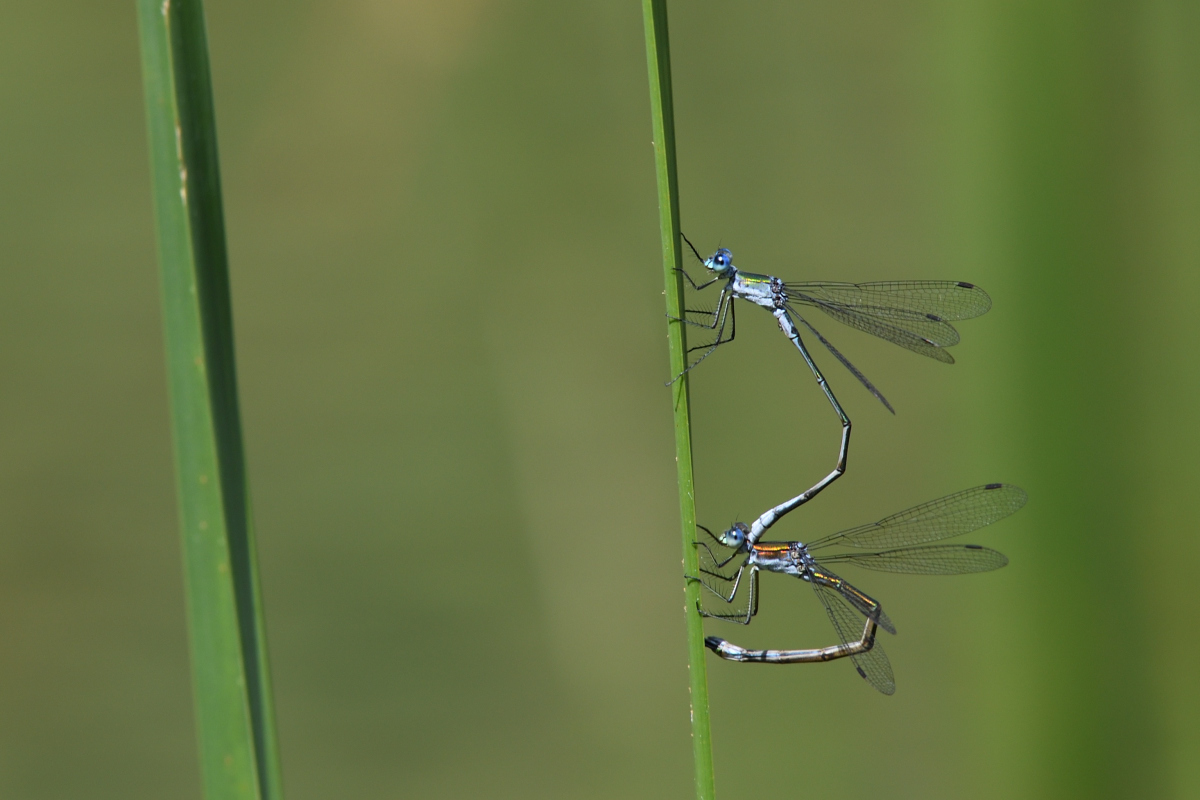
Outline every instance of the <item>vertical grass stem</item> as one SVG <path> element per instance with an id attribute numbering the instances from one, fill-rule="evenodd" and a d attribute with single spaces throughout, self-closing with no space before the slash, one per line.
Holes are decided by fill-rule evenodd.
<path id="1" fill-rule="evenodd" d="M 686 332 L 683 323 L 675 321 L 683 317 L 683 279 L 677 268 L 681 263 L 681 244 L 666 0 L 643 0 L 644 24 L 647 52 L 660 217 L 666 308 L 670 320 L 667 325 L 671 375 L 679 375 L 687 366 Z M 715 795 L 703 625 L 697 610 L 700 599 L 700 587 L 696 581 L 685 581 L 685 611 L 689 660 L 691 715 L 696 791 L 698 800 L 712 800 Z M 681 515 L 684 573 L 692 575 L 699 573 L 695 544 L 696 522 L 691 444 L 689 379 L 686 374 L 673 384 L 674 418 L 677 468 Z"/>
<path id="2" fill-rule="evenodd" d="M 230 292 L 205 23 L 201 0 L 137 0 L 149 140 L 152 183 L 161 276 L 168 375 L 184 561 L 198 741 L 205 797 L 211 800 L 277 800 L 281 797 L 279 765 L 237 397 Z"/>

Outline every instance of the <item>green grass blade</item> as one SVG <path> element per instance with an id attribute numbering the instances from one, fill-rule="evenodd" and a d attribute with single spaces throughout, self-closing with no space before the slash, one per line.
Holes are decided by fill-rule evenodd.
<path id="1" fill-rule="evenodd" d="M 205 25 L 201 0 L 137 0 L 162 288 L 170 397 L 180 509 L 197 722 L 202 774 L 206 798 L 281 798 L 280 774 L 237 398 L 230 294 Z"/>
<path id="2" fill-rule="evenodd" d="M 643 0 L 643 6 L 653 124 L 667 314 L 675 320 L 683 317 L 683 280 L 676 268 L 681 264 L 681 245 L 666 0 Z M 697 610 L 700 599 L 700 583 L 688 580 L 685 584 L 685 609 L 689 657 L 690 695 L 696 789 L 699 800 L 711 800 L 715 795 L 703 624 Z M 696 521 L 691 446 L 689 379 L 684 374 L 673 386 L 674 420 L 681 515 L 684 569 L 686 574 L 699 574 L 695 544 Z M 686 368 L 686 332 L 682 322 L 668 321 L 668 338 L 671 375 L 679 375 Z"/>

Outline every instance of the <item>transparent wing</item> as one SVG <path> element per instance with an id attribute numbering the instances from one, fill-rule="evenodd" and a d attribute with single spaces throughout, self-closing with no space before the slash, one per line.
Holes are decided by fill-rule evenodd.
<path id="1" fill-rule="evenodd" d="M 995 483 L 968 489 L 915 507 L 884 518 L 877 522 L 839 532 L 810 543 L 807 548 L 811 551 L 836 544 L 862 548 L 895 548 L 949 538 L 976 530 L 1010 515 L 1021 508 L 1027 502 L 1027 494 L 1017 486 Z"/>
<path id="2" fill-rule="evenodd" d="M 859 640 L 866 620 L 847 603 L 843 596 L 833 589 L 815 582 L 812 586 L 825 609 L 842 644 L 848 644 Z M 889 660 L 877 637 L 872 649 L 866 653 L 850 656 L 859 674 L 880 692 L 891 696 L 895 691 L 894 678 Z"/>
<path id="3" fill-rule="evenodd" d="M 838 321 L 910 350 L 945 363 L 954 363 L 954 357 L 944 349 L 960 341 L 959 333 L 949 323 L 932 321 L 920 316 L 907 320 L 876 318 L 858 311 L 806 302 L 804 296 L 790 296 L 789 310 L 798 317 L 802 318 L 796 310 L 794 304 L 805 304 L 814 305 Z"/>
<path id="4" fill-rule="evenodd" d="M 903 548 L 867 553 L 842 553 L 822 557 L 822 563 L 847 563 L 873 570 L 898 573 L 937 575 L 963 574 L 989 571 L 1001 568 L 1009 563 L 1007 557 L 997 551 L 977 545 L 962 545 L 954 544 Z"/>
<path id="5" fill-rule="evenodd" d="M 871 597 L 820 564 L 816 564 L 810 574 L 809 583 L 826 586 L 838 594 L 859 613 L 876 621 L 879 626 L 891 634 L 897 633 L 895 627 L 878 602 Z"/>
<path id="6" fill-rule="evenodd" d="M 895 413 L 894 409 L 889 402 L 864 374 L 852 363 L 829 341 L 810 323 L 789 307 L 788 315 L 801 322 L 864 386 L 869 392 L 882 402 L 882 403 L 891 413 Z M 795 343 L 807 353 L 798 336 Z"/>
<path id="7" fill-rule="evenodd" d="M 960 342 L 959 332 L 948 322 L 978 316 L 990 309 L 990 297 L 981 289 L 971 284 L 951 281 L 901 281 L 857 284 L 825 282 L 790 283 L 784 284 L 790 300 L 796 304 L 816 307 L 840 322 L 939 361 L 953 364 L 954 358 L 944 349 Z"/>
<path id="8" fill-rule="evenodd" d="M 704 589 L 701 612 L 706 616 L 747 624 L 757 612 L 757 570 L 744 569 L 744 558 L 739 558 L 737 551 L 724 546 L 706 529 L 698 527 L 697 551 L 699 566 L 699 579 Z"/>
<path id="9" fill-rule="evenodd" d="M 907 319 L 916 315 L 936 317 L 941 320 L 954 321 L 979 317 L 991 308 L 991 299 L 984 290 L 972 284 L 954 281 L 887 281 L 862 283 L 828 282 L 790 282 L 785 284 L 789 295 L 804 295 L 808 302 L 852 309 L 884 318 L 893 317 Z"/>

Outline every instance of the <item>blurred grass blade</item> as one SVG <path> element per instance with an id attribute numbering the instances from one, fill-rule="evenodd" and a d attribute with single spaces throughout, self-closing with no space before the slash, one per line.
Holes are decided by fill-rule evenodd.
<path id="1" fill-rule="evenodd" d="M 185 572 L 197 724 L 205 797 L 280 799 L 280 776 L 236 389 L 231 306 L 205 25 L 201 0 L 137 0 L 164 311 L 164 321 Z"/>
<path id="2" fill-rule="evenodd" d="M 646 40 L 653 124 L 667 314 L 676 320 L 683 317 L 683 282 L 677 267 L 681 262 L 681 245 L 666 0 L 643 0 L 644 26 Z M 710 800 L 715 796 L 703 626 L 697 610 L 700 599 L 700 583 L 688 580 L 685 584 L 685 610 L 688 641 L 692 730 L 697 798 Z M 673 386 L 674 418 L 685 574 L 698 575 L 695 535 L 696 527 L 690 425 L 689 375 L 683 375 Z M 671 321 L 667 323 L 671 375 L 679 375 L 686 367 L 686 333 L 682 322 Z"/>

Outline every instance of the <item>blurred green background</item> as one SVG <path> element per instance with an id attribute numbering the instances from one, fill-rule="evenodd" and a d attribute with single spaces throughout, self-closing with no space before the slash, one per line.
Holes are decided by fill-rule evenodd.
<path id="1" fill-rule="evenodd" d="M 637 2 L 208 2 L 243 400 L 288 797 L 690 797 L 692 783 L 678 525 L 644 44 Z M 1188 2 L 852 2 L 671 5 L 683 228 L 702 250 L 728 245 L 742 268 L 801 279 L 956 278 L 987 287 L 993 312 L 963 325 L 957 366 L 940 365 L 817 317 L 816 322 L 895 403 L 894 419 L 824 353 L 817 354 L 856 424 L 849 473 L 816 502 L 775 528 L 779 538 L 811 538 L 986 481 L 1018 482 L 1032 497 L 1022 513 L 970 539 L 1006 551 L 1013 563 L 1000 573 L 947 579 L 847 573 L 886 604 L 901 633 L 886 640 L 899 690 L 891 699 L 872 692 L 846 663 L 773 669 L 709 660 L 718 787 L 721 798 L 816 796 L 945 798 L 1200 797 L 1200 650 L 1192 576 L 1200 572 L 1195 455 L 1200 448 L 1200 321 L 1200 7 Z M 17 798 L 198 798 L 136 28 L 132 3 L 5 4 L 0 31 L 0 371 L 0 796 Z M 754 516 L 825 474 L 835 458 L 838 424 L 769 316 L 744 308 L 738 338 L 694 374 L 699 518 L 714 527 Z M 829 645 L 830 628 L 807 586 L 767 575 L 762 615 L 751 628 L 708 627 L 749 647 Z"/>

